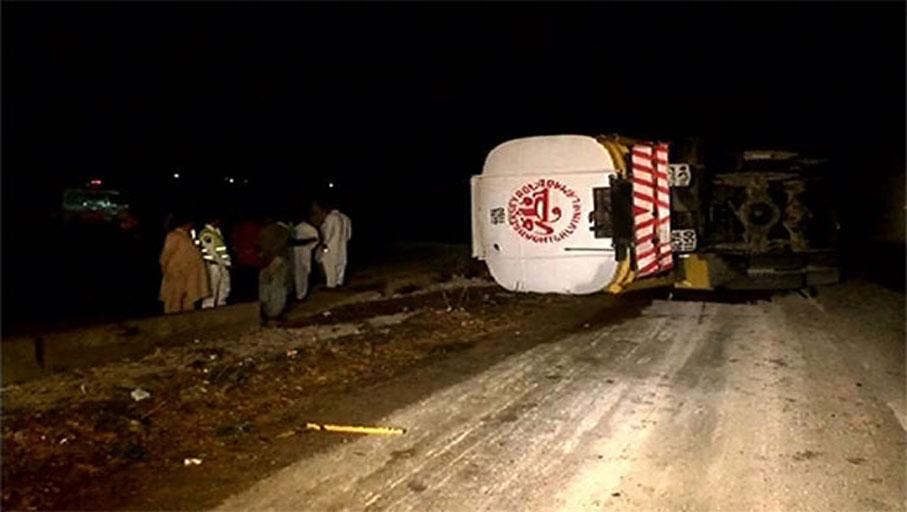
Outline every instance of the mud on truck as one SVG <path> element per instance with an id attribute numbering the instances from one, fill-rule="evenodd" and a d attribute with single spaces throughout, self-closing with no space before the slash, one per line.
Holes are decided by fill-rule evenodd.
<path id="1" fill-rule="evenodd" d="M 493 278 L 508 290 L 547 293 L 586 294 L 604 291 L 615 293 L 661 285 L 689 289 L 790 289 L 833 283 L 839 280 L 838 230 L 829 181 L 823 173 L 825 162 L 785 151 L 744 151 L 722 167 L 706 169 L 696 140 L 685 140 L 674 144 L 633 139 L 616 135 L 598 136 L 559 135 L 522 138 L 503 143 L 489 152 L 482 173 L 471 180 L 473 256 L 485 261 Z"/>

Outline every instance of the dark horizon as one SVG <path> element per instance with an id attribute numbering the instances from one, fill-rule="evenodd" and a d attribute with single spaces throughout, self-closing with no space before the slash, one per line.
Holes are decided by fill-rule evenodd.
<path id="1" fill-rule="evenodd" d="M 369 185 L 406 180 L 424 174 L 452 183 L 479 172 L 485 154 L 498 143 L 520 136 L 562 133 L 623 133 L 634 136 L 670 139 L 697 134 L 755 147 L 784 147 L 846 159 L 860 146 L 872 165 L 904 167 L 904 4 L 543 4 L 301 4 L 281 3 L 103 4 L 5 3 L 4 8 L 4 159 L 6 190 L 51 181 L 62 184 L 98 174 L 112 179 L 165 177 L 174 169 L 206 175 L 253 175 L 266 180 L 296 172 L 306 176 L 362 180 Z"/>

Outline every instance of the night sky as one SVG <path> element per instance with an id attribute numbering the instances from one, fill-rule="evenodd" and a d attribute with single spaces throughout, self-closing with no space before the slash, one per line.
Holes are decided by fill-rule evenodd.
<path id="1" fill-rule="evenodd" d="M 348 186 L 396 197 L 418 194 L 465 212 L 465 198 L 452 195 L 452 187 L 463 193 L 468 175 L 479 173 L 485 153 L 508 138 L 537 134 L 617 132 L 640 136 L 674 137 L 701 133 L 751 145 L 781 145 L 826 153 L 865 151 L 880 165 L 904 166 L 904 4 L 635 4 L 333 4 L 7 3 L 3 4 L 3 151 L 4 198 L 23 187 L 101 175 L 140 183 L 169 176 L 174 168 L 202 175 L 249 175 L 261 182 L 338 176 Z"/>
<path id="2" fill-rule="evenodd" d="M 618 4 L 212 3 L 3 3 L 3 175 L 4 227 L 21 213 L 44 214 L 42 209 L 59 206 L 59 188 L 99 175 L 128 191 L 136 204 L 168 202 L 158 187 L 175 171 L 201 179 L 247 175 L 260 187 L 257 201 L 316 195 L 326 180 L 337 181 L 343 204 L 371 234 L 398 238 L 468 240 L 468 176 L 479 173 L 487 151 L 509 138 L 539 134 L 615 132 L 666 139 L 695 134 L 748 147 L 782 146 L 834 157 L 853 173 L 904 172 L 904 3 L 700 4 L 665 3 Z"/>

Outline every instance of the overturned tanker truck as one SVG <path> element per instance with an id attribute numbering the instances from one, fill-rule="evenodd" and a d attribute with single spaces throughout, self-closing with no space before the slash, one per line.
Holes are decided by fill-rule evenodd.
<path id="1" fill-rule="evenodd" d="M 707 169 L 699 155 L 701 145 L 692 140 L 676 144 L 631 139 L 615 135 L 598 137 L 561 135 L 520 138 L 499 145 L 488 154 L 482 174 L 471 178 L 473 256 L 485 261 L 495 281 L 508 290 L 547 293 L 586 294 L 604 291 L 614 293 L 659 286 L 693 289 L 785 289 L 833 283 L 839 280 L 838 230 L 829 182 L 823 175 L 825 162 L 784 151 L 744 151 L 722 168 Z"/>

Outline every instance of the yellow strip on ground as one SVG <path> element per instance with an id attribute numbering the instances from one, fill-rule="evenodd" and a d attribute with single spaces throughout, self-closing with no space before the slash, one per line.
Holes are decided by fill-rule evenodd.
<path id="1" fill-rule="evenodd" d="M 341 425 L 312 423 L 310 422 L 304 426 L 309 430 L 324 431 L 344 433 L 364 434 L 375 435 L 401 435 L 405 433 L 405 429 L 394 427 L 370 426 L 363 426 Z"/>

